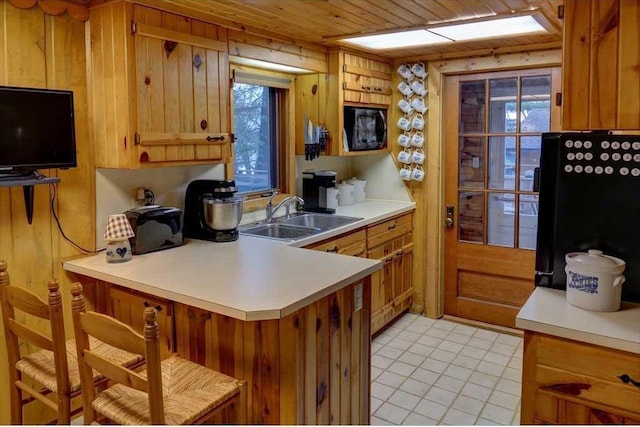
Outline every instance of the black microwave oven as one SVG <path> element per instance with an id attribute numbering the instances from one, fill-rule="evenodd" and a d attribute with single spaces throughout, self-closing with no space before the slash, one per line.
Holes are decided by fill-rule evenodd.
<path id="1" fill-rule="evenodd" d="M 343 137 L 347 139 L 347 143 L 349 151 L 353 151 L 376 150 L 386 148 L 387 142 L 387 110 L 380 108 L 373 108 L 344 106 L 344 133 Z"/>

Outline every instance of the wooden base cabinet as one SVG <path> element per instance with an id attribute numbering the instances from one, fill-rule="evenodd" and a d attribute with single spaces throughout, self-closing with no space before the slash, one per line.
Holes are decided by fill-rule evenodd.
<path id="1" fill-rule="evenodd" d="M 231 131 L 229 62 L 226 30 L 218 26 L 124 1 L 115 1 L 93 7 L 90 12 L 91 48 L 89 58 L 89 107 L 93 125 L 90 135 L 95 145 L 97 167 L 132 169 L 144 167 L 223 163 L 230 161 L 233 138 Z"/>
<path id="2" fill-rule="evenodd" d="M 624 375 L 636 381 L 640 380 L 640 355 L 555 337 L 525 330 L 523 370 L 521 424 L 640 424 L 640 386 L 623 382 Z"/>
<path id="3" fill-rule="evenodd" d="M 411 306 L 413 289 L 412 284 L 413 242 L 412 229 L 412 214 L 407 214 L 370 226 L 367 230 L 367 258 L 382 260 L 384 264 L 383 269 L 372 275 L 372 333 L 376 332 Z"/>
<path id="4" fill-rule="evenodd" d="M 175 304 L 177 351 L 181 356 L 234 377 L 248 381 L 248 424 L 369 424 L 370 417 L 370 279 L 366 278 L 279 320 L 256 321 L 246 322 L 180 304 Z M 225 423 L 224 412 L 217 421 Z"/>

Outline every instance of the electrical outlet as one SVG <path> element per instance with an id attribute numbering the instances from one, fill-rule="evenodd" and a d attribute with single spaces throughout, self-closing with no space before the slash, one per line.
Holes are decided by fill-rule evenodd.
<path id="1" fill-rule="evenodd" d="M 358 283 L 358 284 L 354 286 L 354 312 L 355 312 L 359 311 L 362 307 L 363 303 L 363 285 L 362 283 Z"/>

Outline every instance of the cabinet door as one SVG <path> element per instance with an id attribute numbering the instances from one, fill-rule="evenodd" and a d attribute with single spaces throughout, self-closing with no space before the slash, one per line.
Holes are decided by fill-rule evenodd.
<path id="1" fill-rule="evenodd" d="M 135 143 L 140 145 L 139 158 L 140 163 L 175 162 L 189 163 L 229 161 L 231 136 L 230 132 L 228 58 L 226 41 L 218 40 L 218 32 L 224 34 L 217 26 L 193 20 L 183 19 L 137 5 L 134 9 L 137 123 Z"/>
<path id="2" fill-rule="evenodd" d="M 384 62 L 347 53 L 344 53 L 343 79 L 344 103 L 375 104 L 390 106 L 391 102 L 392 88 L 391 90 L 392 68 L 391 64 Z"/>
<path id="3" fill-rule="evenodd" d="M 398 239 L 401 246 L 400 250 L 396 252 L 393 259 L 394 279 L 394 291 L 393 295 L 394 315 L 395 317 L 410 307 L 412 299 L 412 281 L 413 245 L 411 232 L 410 233 Z"/>
<path id="4" fill-rule="evenodd" d="M 140 333 L 143 333 L 144 323 L 144 311 L 147 306 L 157 307 L 158 311 L 158 319 L 161 347 L 161 353 L 163 357 L 171 354 L 174 350 L 173 325 L 173 306 L 171 302 L 155 297 L 115 287 L 112 285 L 109 290 L 110 304 L 110 308 L 108 314 L 125 323 Z"/>
<path id="5" fill-rule="evenodd" d="M 378 246 L 368 251 L 368 258 L 380 260 L 383 262 L 383 268 L 372 274 L 372 291 L 371 302 L 372 307 L 371 328 L 373 334 L 385 325 L 393 318 L 394 286 L 394 259 L 396 254 L 393 248 L 393 241 Z"/>
<path id="6" fill-rule="evenodd" d="M 606 129 L 640 129 L 640 97 L 637 96 L 640 91 L 640 69 L 637 65 L 640 61 L 638 22 L 640 4 L 633 0 L 565 0 L 563 55 L 563 111 L 562 126 L 563 130 Z"/>

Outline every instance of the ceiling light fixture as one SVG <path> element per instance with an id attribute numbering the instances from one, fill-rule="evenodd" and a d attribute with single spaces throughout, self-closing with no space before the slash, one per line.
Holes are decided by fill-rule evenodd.
<path id="1" fill-rule="evenodd" d="M 460 21 L 456 23 L 452 23 L 433 25 L 423 29 L 414 29 L 405 31 L 341 39 L 340 41 L 357 45 L 361 47 L 375 50 L 394 49 L 408 47 L 487 39 L 508 36 L 513 36 L 536 33 L 549 32 L 538 20 L 545 19 L 537 12 L 515 16 L 498 17 L 470 22 Z"/>

